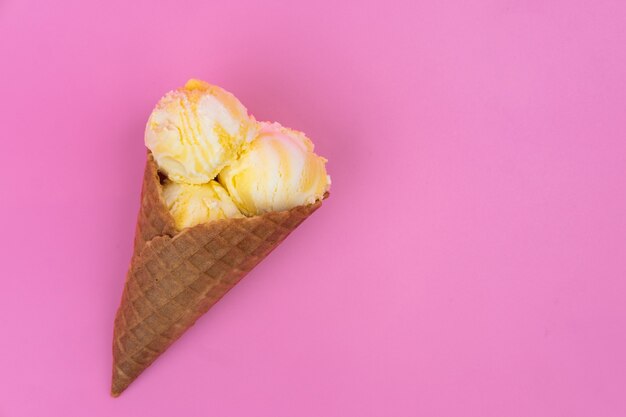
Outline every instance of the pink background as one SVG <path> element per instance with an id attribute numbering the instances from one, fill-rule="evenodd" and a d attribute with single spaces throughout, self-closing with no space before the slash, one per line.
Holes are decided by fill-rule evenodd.
<path id="1" fill-rule="evenodd" d="M 626 416 L 626 7 L 624 1 L 318 1 L 115 1 L 111 2 L 3 0 L 0 4 L 0 181 L 1 199 L 0 328 L 0 416 L 359 416 Z M 162 94 L 193 76 L 209 80 L 234 92 L 260 120 L 275 120 L 308 133 L 328 160 L 334 186 L 329 201 L 116 400 L 109 396 L 112 324 L 130 255 L 144 159 L 143 126 L 152 107 Z"/>

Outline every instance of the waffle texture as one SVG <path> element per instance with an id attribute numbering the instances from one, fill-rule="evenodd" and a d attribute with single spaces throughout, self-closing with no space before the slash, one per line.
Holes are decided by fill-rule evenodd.
<path id="1" fill-rule="evenodd" d="M 322 202 L 252 217 L 219 220 L 177 231 L 162 196 L 159 176 L 153 158 L 148 154 L 142 189 L 142 197 L 134 245 L 134 250 L 121 301 L 114 323 L 112 395 L 117 396 L 122 392 L 202 315 L 286 238 L 288 234 L 317 209 Z"/>

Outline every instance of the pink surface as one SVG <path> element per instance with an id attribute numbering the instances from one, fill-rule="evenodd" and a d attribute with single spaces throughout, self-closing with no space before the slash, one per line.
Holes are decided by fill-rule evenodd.
<path id="1" fill-rule="evenodd" d="M 0 416 L 418 416 L 626 416 L 626 122 L 626 7 L 622 1 L 332 1 L 112 2 L 4 0 L 0 5 L 0 165 L 1 213 L 0 314 Z M 259 119 L 275 120 L 308 133 L 328 160 L 334 188 L 329 201 L 116 400 L 109 396 L 112 324 L 130 255 L 144 159 L 143 126 L 153 105 L 162 94 L 193 76 L 206 79 L 233 91 Z"/>

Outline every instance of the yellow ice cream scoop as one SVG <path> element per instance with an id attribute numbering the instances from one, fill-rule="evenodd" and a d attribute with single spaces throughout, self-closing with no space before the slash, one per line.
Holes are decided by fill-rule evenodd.
<path id="1" fill-rule="evenodd" d="M 254 137 L 256 124 L 253 117 L 248 115 L 246 108 L 230 93 L 218 87 L 202 81 L 192 79 L 182 88 L 169 92 L 160 100 L 151 114 L 145 130 L 145 144 L 151 151 L 160 169 L 171 179 L 175 181 L 195 184 L 206 183 L 214 178 L 230 160 L 236 157 L 245 145 Z"/>
<path id="2" fill-rule="evenodd" d="M 176 227 L 180 230 L 200 224 L 219 219 L 239 217 L 244 217 L 237 208 L 224 188 L 217 181 L 211 181 L 206 184 L 198 185 L 179 183 L 167 181 L 163 186 L 163 196 L 167 206 L 175 221 Z"/>
<path id="3" fill-rule="evenodd" d="M 303 133 L 286 128 L 277 123 L 259 123 L 258 134 L 239 158 L 219 173 L 218 180 L 227 190 L 235 203 L 244 214 L 253 215 L 271 211 L 287 210 L 296 206 L 312 203 L 322 198 L 330 186 L 330 178 L 326 172 L 325 166 L 326 160 L 313 152 L 315 146 Z"/>

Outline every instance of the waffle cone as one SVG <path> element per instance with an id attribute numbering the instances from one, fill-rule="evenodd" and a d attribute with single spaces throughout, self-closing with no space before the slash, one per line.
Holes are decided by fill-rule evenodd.
<path id="1" fill-rule="evenodd" d="M 218 220 L 177 231 L 162 196 L 160 178 L 152 156 L 148 154 L 134 244 L 134 251 L 126 280 L 121 302 L 114 322 L 112 396 L 118 396 L 157 358 L 240 280 L 273 250 L 294 229 L 320 206 L 321 202 L 284 211 L 267 213 L 259 216 Z"/>

